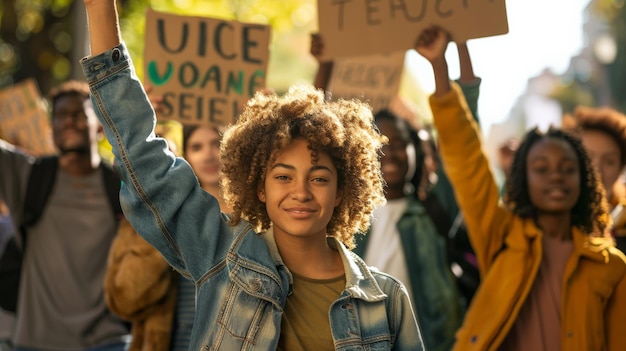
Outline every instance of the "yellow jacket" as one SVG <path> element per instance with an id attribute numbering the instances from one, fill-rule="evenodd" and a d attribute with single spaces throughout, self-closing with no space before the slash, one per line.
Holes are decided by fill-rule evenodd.
<path id="1" fill-rule="evenodd" d="M 542 233 L 531 220 L 522 219 L 500 206 L 499 192 L 482 148 L 478 127 L 468 112 L 467 105 L 458 87 L 454 83 L 452 91 L 441 97 L 431 96 L 430 102 L 441 145 L 441 153 L 447 173 L 454 188 L 459 205 L 464 212 L 469 235 L 476 253 L 482 281 L 456 337 L 455 350 L 497 350 L 507 335 L 530 291 L 541 263 L 542 248 L 541 241 Z M 607 237 L 591 237 L 573 228 L 574 250 L 567 263 L 562 285 L 561 328 L 562 350 L 601 351 L 626 350 L 626 258 L 622 252 L 614 248 L 613 240 Z"/>

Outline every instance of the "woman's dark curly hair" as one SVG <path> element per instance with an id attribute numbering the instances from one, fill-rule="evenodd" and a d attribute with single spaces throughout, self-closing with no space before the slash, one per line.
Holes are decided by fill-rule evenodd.
<path id="1" fill-rule="evenodd" d="M 531 201 L 529 194 L 527 174 L 527 159 L 530 149 L 539 141 L 547 138 L 551 138 L 563 140 L 570 144 L 577 155 L 580 172 L 580 196 L 571 211 L 572 224 L 587 233 L 594 233 L 600 235 L 604 235 L 605 230 L 611 226 L 607 203 L 602 186 L 598 181 L 596 173 L 586 152 L 579 138 L 573 134 L 560 129 L 551 127 L 544 133 L 535 128 L 528 132 L 519 146 L 514 158 L 510 176 L 507 180 L 505 186 L 504 203 L 512 212 L 524 218 L 535 218 L 537 214 L 537 208 Z"/>
<path id="2" fill-rule="evenodd" d="M 277 157 L 277 153 L 297 138 L 307 139 L 314 159 L 322 151 L 331 157 L 338 172 L 338 187 L 343 193 L 342 201 L 335 209 L 326 231 L 350 248 L 354 246 L 354 233 L 365 232 L 369 226 L 371 214 L 375 206 L 384 203 L 383 182 L 380 166 L 380 154 L 382 146 L 387 140 L 374 125 L 371 111 L 368 106 L 356 100 L 325 101 L 323 92 L 310 86 L 298 85 L 293 87 L 282 97 L 259 92 L 247 104 L 237 122 L 226 130 L 222 139 L 220 158 L 222 175 L 221 184 L 227 205 L 232 209 L 231 224 L 235 224 L 242 219 L 248 220 L 258 231 L 267 230 L 271 223 L 264 204 L 257 197 L 258 186 L 265 181 L 266 167 Z"/>

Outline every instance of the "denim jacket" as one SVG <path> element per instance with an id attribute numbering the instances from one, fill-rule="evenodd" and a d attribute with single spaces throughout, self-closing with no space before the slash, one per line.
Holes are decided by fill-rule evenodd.
<path id="1" fill-rule="evenodd" d="M 407 208 L 396 224 L 400 237 L 408 271 L 410 281 L 404 283 L 411 286 L 413 293 L 413 307 L 417 315 L 426 349 L 430 351 L 442 351 L 451 350 L 455 340 L 455 334 L 462 321 L 462 311 L 455 283 L 455 278 L 448 265 L 445 238 L 440 235 L 421 202 L 413 195 L 408 198 Z M 367 249 L 369 236 L 365 235 L 353 251 L 362 257 Z"/>
<path id="2" fill-rule="evenodd" d="M 171 154 L 165 141 L 154 134 L 155 114 L 136 75 L 125 44 L 96 56 L 83 59 L 81 63 L 92 93 L 92 100 L 107 137 L 112 144 L 117 166 L 124 183 L 120 192 L 120 200 L 125 214 L 137 232 L 159 250 L 175 270 L 194 282 L 196 289 L 196 312 L 190 350 L 275 350 L 279 340 L 282 314 L 290 293 L 291 275 L 281 260 L 271 234 L 257 235 L 249 223 L 242 221 L 236 226 L 229 225 L 225 216 L 220 212 L 217 200 L 201 189 L 191 168 L 186 161 Z M 388 275 L 368 269 L 364 262 L 332 238 L 334 246 L 341 254 L 346 276 L 346 288 L 330 307 L 329 319 L 336 350 L 423 350 L 422 341 L 406 290 L 398 281 Z"/>

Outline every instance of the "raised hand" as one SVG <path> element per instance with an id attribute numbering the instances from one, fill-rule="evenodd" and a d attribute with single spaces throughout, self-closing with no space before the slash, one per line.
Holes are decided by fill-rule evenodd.
<path id="1" fill-rule="evenodd" d="M 447 62 L 445 56 L 446 49 L 451 38 L 448 32 L 437 26 L 431 26 L 424 29 L 419 35 L 415 43 L 415 50 L 430 62 L 433 68 L 434 77 L 436 86 L 434 96 L 440 96 L 446 94 L 451 88 L 449 78 Z"/>
<path id="2" fill-rule="evenodd" d="M 311 35 L 311 39 L 310 52 L 311 54 L 319 63 L 324 62 L 323 56 L 324 50 L 324 43 L 322 38 L 320 34 L 316 33 L 312 33 Z"/>
<path id="3" fill-rule="evenodd" d="M 91 49 L 91 55 L 97 55 L 109 50 L 118 45 L 122 41 L 119 24 L 117 9 L 115 0 L 84 0 L 89 26 L 89 33 Z"/>
<path id="4" fill-rule="evenodd" d="M 319 65 L 318 70 L 314 79 L 314 86 L 320 89 L 326 89 L 332 73 L 333 61 L 324 58 L 324 42 L 320 34 L 316 33 L 311 33 L 311 44 L 310 51 L 311 55 L 315 58 Z"/>
<path id="5" fill-rule="evenodd" d="M 431 26 L 424 29 L 417 38 L 415 44 L 415 50 L 432 63 L 440 60 L 444 58 L 445 52 L 450 41 L 450 37 L 449 33 L 440 27 L 436 26 Z"/>

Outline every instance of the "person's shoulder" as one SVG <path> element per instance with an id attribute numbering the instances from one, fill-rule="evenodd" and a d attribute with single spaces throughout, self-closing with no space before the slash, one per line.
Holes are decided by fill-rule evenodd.
<path id="1" fill-rule="evenodd" d="M 364 276 L 371 275 L 382 288 L 381 283 L 390 284 L 397 283 L 401 283 L 397 279 L 373 266 L 369 266 L 356 252 L 346 250 L 345 253 L 347 257 L 346 258 L 351 261 L 351 266 L 358 267 L 360 274 Z"/>
<path id="2" fill-rule="evenodd" d="M 613 282 L 613 284 L 621 285 L 626 284 L 626 256 L 621 250 L 614 246 L 611 246 L 605 251 L 609 254 L 606 256 L 606 261 L 604 274 L 601 275 L 605 278 L 603 280 L 607 282 Z"/>
<path id="3" fill-rule="evenodd" d="M 273 236 L 268 237 L 268 232 L 258 232 L 247 220 L 240 220 L 236 223 L 230 223 L 230 214 L 221 213 L 223 223 L 220 229 L 228 232 L 232 239 L 229 245 L 229 250 L 234 256 L 259 262 L 263 260 L 270 259 L 270 261 L 264 262 L 268 265 L 271 260 L 271 242 L 273 242 Z"/>
<path id="4" fill-rule="evenodd" d="M 618 278 L 623 281 L 626 281 L 626 255 L 618 248 L 615 245 L 613 238 L 607 237 L 601 238 L 593 238 L 596 245 L 598 241 L 603 239 L 607 242 L 599 252 L 602 254 L 604 263 L 603 265 L 605 274 L 616 279 Z"/>
<path id="5" fill-rule="evenodd" d="M 404 284 L 398 279 L 392 275 L 388 273 L 381 271 L 377 268 L 372 266 L 367 267 L 380 287 L 385 293 L 389 293 L 391 291 L 403 287 L 404 289 Z"/>
<path id="6" fill-rule="evenodd" d="M 607 250 L 609 254 L 609 262 L 614 261 L 616 265 L 623 266 L 625 270 L 625 274 L 626 272 L 626 254 L 616 247 L 615 246 L 611 246 Z"/>
<path id="7" fill-rule="evenodd" d="M 8 157 L 0 157 L 0 161 L 4 164 L 9 164 L 9 167 L 25 165 L 29 167 L 36 163 L 39 158 L 23 149 L 12 144 L 0 138 L 0 156 L 7 155 L 11 155 Z"/>

